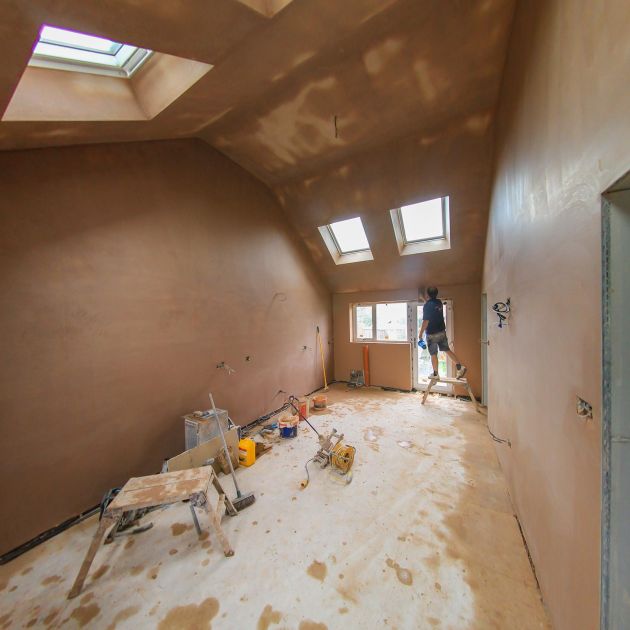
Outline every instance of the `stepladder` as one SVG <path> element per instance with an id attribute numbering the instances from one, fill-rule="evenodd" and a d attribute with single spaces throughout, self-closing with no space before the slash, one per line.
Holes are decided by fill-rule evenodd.
<path id="1" fill-rule="evenodd" d="M 207 514 L 210 528 L 214 531 L 226 557 L 234 556 L 234 552 L 221 526 L 221 518 L 225 512 L 234 517 L 238 512 L 224 491 L 212 467 L 212 465 L 197 468 L 142 477 L 132 478 L 125 484 L 113 500 L 104 510 L 93 538 L 87 551 L 68 598 L 72 599 L 80 594 L 95 556 L 108 530 L 116 527 L 125 512 L 146 508 L 159 507 L 183 501 L 189 501 L 190 510 L 197 533 L 201 535 L 201 528 L 195 509 L 201 509 Z M 218 495 L 218 502 L 214 506 L 210 504 L 210 490 L 212 486 Z"/>
<path id="2" fill-rule="evenodd" d="M 463 378 L 459 379 L 447 377 L 441 377 L 437 378 L 433 377 L 429 377 L 429 381 L 425 390 L 424 391 L 421 404 L 425 404 L 428 397 L 434 385 L 439 382 L 442 382 L 460 386 L 465 388 L 471 400 L 474 404 L 477 412 L 481 412 L 479 406 L 478 402 L 472 391 L 467 379 Z"/>

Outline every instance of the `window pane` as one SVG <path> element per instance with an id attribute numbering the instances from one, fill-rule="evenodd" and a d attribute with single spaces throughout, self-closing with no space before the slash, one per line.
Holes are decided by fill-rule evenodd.
<path id="1" fill-rule="evenodd" d="M 410 242 L 434 238 L 440 238 L 445 236 L 444 232 L 442 206 L 442 198 L 438 198 L 431 200 L 402 207 L 400 211 L 406 242 Z"/>
<path id="2" fill-rule="evenodd" d="M 407 312 L 407 303 L 393 303 L 389 304 L 376 304 L 377 340 L 398 341 L 407 341 L 408 337 Z"/>
<path id="3" fill-rule="evenodd" d="M 329 225 L 338 244 L 341 254 L 369 249 L 369 244 L 360 218 L 355 218 L 333 223 Z"/>
<path id="4" fill-rule="evenodd" d="M 47 43 L 39 42 L 34 49 L 35 54 L 62 60 L 84 62 L 107 66 L 118 67 L 116 57 L 111 55 L 79 49 L 59 46 Z"/>
<path id="5" fill-rule="evenodd" d="M 113 54 L 118 49 L 119 44 L 107 39 L 48 26 L 44 26 L 41 31 L 40 35 L 40 39 L 51 43 L 55 43 L 72 47 L 77 47 L 92 51 Z"/>
<path id="6" fill-rule="evenodd" d="M 356 306 L 355 313 L 356 311 L 356 339 L 372 339 L 372 306 Z"/>

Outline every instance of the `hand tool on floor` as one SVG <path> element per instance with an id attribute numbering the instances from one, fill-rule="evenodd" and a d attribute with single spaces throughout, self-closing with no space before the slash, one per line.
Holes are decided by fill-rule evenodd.
<path id="1" fill-rule="evenodd" d="M 308 470 L 308 464 L 313 461 L 319 463 L 321 468 L 323 469 L 330 465 L 332 470 L 340 476 L 345 476 L 347 485 L 352 481 L 352 475 L 349 474 L 354 460 L 354 456 L 356 451 L 355 447 L 342 443 L 345 434 L 337 434 L 337 430 L 333 429 L 331 433 L 327 435 L 318 434 L 320 447 L 315 456 L 306 462 L 305 467 L 307 478 L 299 484 L 302 489 L 306 488 L 310 480 L 310 476 Z"/>
<path id="2" fill-rule="evenodd" d="M 322 364 L 323 375 L 324 381 L 324 391 L 327 391 L 328 389 L 326 373 L 323 348 L 319 326 L 317 326 L 317 336 L 319 345 L 320 353 Z"/>
<path id="3" fill-rule="evenodd" d="M 235 507 L 237 511 L 241 511 L 255 502 L 255 496 L 253 492 L 242 494 L 237 483 L 235 472 L 227 445 L 221 424 L 215 405 L 212 394 L 209 392 L 209 398 L 215 419 L 216 419 L 223 445 L 227 461 L 230 469 L 237 495 L 232 501 L 233 506 Z"/>
<path id="4" fill-rule="evenodd" d="M 337 434 L 337 430 L 333 428 L 332 432 L 327 435 L 320 434 L 317 430 L 301 412 L 296 402 L 298 399 L 294 396 L 290 396 L 288 402 L 301 419 L 306 422 L 311 429 L 316 433 L 320 447 L 314 457 L 310 459 L 306 462 L 305 467 L 307 478 L 299 484 L 302 489 L 306 488 L 310 480 L 310 476 L 308 470 L 308 464 L 313 461 L 317 461 L 322 469 L 330 465 L 332 470 L 337 474 L 346 478 L 346 483 L 350 483 L 352 479 L 350 472 L 356 451 L 355 447 L 342 443 L 344 436 L 343 434 Z"/>

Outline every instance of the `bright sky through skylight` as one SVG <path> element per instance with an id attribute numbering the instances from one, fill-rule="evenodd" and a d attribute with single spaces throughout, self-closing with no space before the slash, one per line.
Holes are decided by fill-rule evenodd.
<path id="1" fill-rule="evenodd" d="M 116 53 L 121 44 L 110 40 L 90 35 L 79 33 L 45 25 L 41 30 L 40 35 L 40 39 L 50 43 L 57 44 L 99 52 L 111 54 Z"/>
<path id="2" fill-rule="evenodd" d="M 34 49 L 30 64 L 42 67 L 51 67 L 77 71 L 89 71 L 116 76 L 129 77 L 150 54 L 150 51 L 131 45 L 115 42 L 111 40 L 87 34 L 70 31 L 55 27 L 44 25 L 40 32 L 40 38 Z"/>
<path id="3" fill-rule="evenodd" d="M 365 250 L 369 249 L 369 244 L 360 217 L 350 219 L 329 224 L 337 242 L 341 253 L 347 253 L 357 251 Z"/>
<path id="4" fill-rule="evenodd" d="M 400 213 L 403 224 L 406 242 L 409 242 L 444 237 L 444 232 L 442 206 L 442 199 L 439 198 L 402 207 L 401 206 Z"/>

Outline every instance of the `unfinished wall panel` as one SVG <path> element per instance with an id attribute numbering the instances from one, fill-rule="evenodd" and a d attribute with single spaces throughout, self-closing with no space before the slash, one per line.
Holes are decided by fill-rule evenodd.
<path id="1" fill-rule="evenodd" d="M 479 333 L 480 327 L 480 286 L 476 284 L 464 285 L 440 286 L 440 297 L 453 300 L 454 318 L 454 333 L 452 347 L 460 359 L 468 368 L 467 378 L 476 396 L 480 396 L 481 383 Z M 411 301 L 418 300 L 418 288 L 410 288 L 387 291 L 380 291 L 333 294 L 334 345 L 334 375 L 336 380 L 349 380 L 351 370 L 362 369 L 363 364 L 362 351 L 363 344 L 350 341 L 350 313 L 351 305 L 357 303 Z M 409 343 L 387 343 L 369 342 L 371 381 L 372 385 L 393 387 L 408 390 L 412 388 L 411 369 L 411 351 Z"/>
<path id="2" fill-rule="evenodd" d="M 130 476 L 158 472 L 162 459 L 184 450 L 182 414 L 208 406 L 207 391 L 212 390 L 217 406 L 228 409 L 235 422 L 243 423 L 282 404 L 280 389 L 301 395 L 323 384 L 316 344 L 316 325 L 322 332 L 325 352 L 330 356 L 331 299 L 267 188 L 200 141 L 188 140 L 0 153 L 0 221 L 0 344 L 3 350 L 0 384 L 2 434 L 0 458 L 3 510 L 12 516 L 0 524 L 1 553 L 98 502 L 106 489 L 123 483 Z M 237 371 L 233 374 L 215 367 L 222 360 Z"/>
<path id="3" fill-rule="evenodd" d="M 622 0 L 601 3 L 538 1 L 519 4 L 505 73 L 498 118 L 495 172 L 483 283 L 490 304 L 512 298 L 512 314 L 507 329 L 490 328 L 489 365 L 489 424 L 498 436 L 510 439 L 513 447 L 497 446 L 554 626 L 560 630 L 592 629 L 599 626 L 601 390 L 601 286 L 600 247 L 601 193 L 630 168 L 630 128 L 627 123 L 630 99 L 626 78 L 630 69 L 630 41 L 627 36 L 630 5 Z M 576 415 L 576 394 L 593 405 L 594 419 L 587 421 Z"/>

